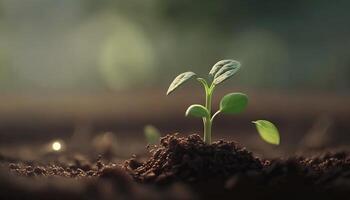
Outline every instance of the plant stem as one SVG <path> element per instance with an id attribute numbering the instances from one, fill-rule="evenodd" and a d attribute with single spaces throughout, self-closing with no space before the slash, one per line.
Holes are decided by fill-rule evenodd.
<path id="1" fill-rule="evenodd" d="M 211 112 L 212 100 L 212 96 L 214 89 L 214 87 L 208 87 L 210 88 L 206 88 L 205 93 L 206 91 L 206 96 L 205 107 L 207 108 L 209 115 L 208 117 L 204 118 L 203 117 L 204 129 L 204 142 L 208 144 L 211 144 L 211 131 L 212 127 Z"/>
<path id="2" fill-rule="evenodd" d="M 211 144 L 211 133 L 212 123 L 210 119 L 206 118 L 204 120 L 203 118 L 204 124 L 204 142 L 208 144 Z"/>

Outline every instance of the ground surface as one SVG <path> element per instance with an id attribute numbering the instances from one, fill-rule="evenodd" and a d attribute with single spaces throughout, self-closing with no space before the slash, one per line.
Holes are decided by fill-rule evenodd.
<path id="1" fill-rule="evenodd" d="M 233 142 L 218 141 L 210 145 L 204 144 L 199 135 L 191 135 L 187 137 L 180 137 L 176 135 L 167 135 L 161 139 L 160 145 L 149 147 L 150 156 L 143 159 L 134 157 L 122 162 L 116 162 L 106 161 L 100 157 L 93 160 L 88 160 L 81 156 L 75 157 L 64 162 L 45 164 L 37 162 L 24 162 L 1 156 L 0 185 L 0 199 L 133 199 L 223 199 L 242 198 L 246 199 L 263 198 L 269 198 L 276 199 L 280 197 L 284 199 L 307 198 L 330 199 L 346 199 L 350 194 L 350 155 L 346 152 L 325 153 L 314 157 L 292 157 L 285 159 L 266 160 L 257 158 L 252 153 Z"/>

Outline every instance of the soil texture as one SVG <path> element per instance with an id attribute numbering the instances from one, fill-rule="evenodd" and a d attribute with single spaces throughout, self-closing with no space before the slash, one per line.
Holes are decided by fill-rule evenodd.
<path id="1" fill-rule="evenodd" d="M 210 145 L 204 143 L 199 135 L 190 135 L 186 137 L 180 137 L 176 134 L 162 137 L 159 145 L 147 147 L 151 156 L 144 158 L 134 157 L 121 163 L 106 163 L 101 157 L 94 161 L 90 161 L 83 159 L 78 159 L 70 163 L 43 164 L 32 162 L 22 162 L 0 156 L 0 199 L 232 199 L 236 198 L 253 199 L 348 199 L 350 192 L 350 154 L 346 152 L 325 153 L 311 157 L 290 157 L 286 159 L 280 159 L 268 160 L 255 157 L 253 153 L 233 142 L 217 141 Z"/>

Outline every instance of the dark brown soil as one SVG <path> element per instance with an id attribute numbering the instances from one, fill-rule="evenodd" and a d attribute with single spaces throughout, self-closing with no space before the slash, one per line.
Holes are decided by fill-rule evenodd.
<path id="1" fill-rule="evenodd" d="M 79 159 L 72 164 L 68 165 L 64 163 L 56 164 L 42 164 L 29 162 L 7 163 L 7 159 L 2 159 L 0 163 L 0 199 L 55 199 L 59 200 L 100 199 L 175 199 L 194 199 L 191 193 L 183 184 L 174 184 L 171 186 L 160 190 L 155 187 L 137 184 L 128 173 L 123 170 L 121 166 L 114 163 L 104 164 L 99 157 L 96 162 L 90 163 L 88 161 Z M 8 165 L 8 170 L 2 165 Z M 11 173 L 7 173 L 9 169 Z"/>
<path id="2" fill-rule="evenodd" d="M 135 156 L 120 165 L 104 161 L 100 158 L 91 162 L 81 158 L 67 164 L 63 163 L 49 164 L 44 164 L 29 162 L 19 162 L 0 156 L 0 199 L 152 199 L 232 199 L 236 198 L 249 199 L 304 199 L 308 198 L 315 199 L 348 199 L 350 192 L 350 156 L 347 152 L 329 153 L 313 157 L 291 157 L 287 159 L 265 160 L 254 157 L 252 153 L 233 142 L 218 141 L 210 145 L 205 144 L 198 135 L 191 135 L 187 137 L 180 137 L 176 135 L 167 135 L 161 139 L 160 145 L 149 147 L 151 156 L 142 162 Z"/>
<path id="3" fill-rule="evenodd" d="M 56 176 L 68 178 L 79 178 L 99 176 L 103 174 L 105 170 L 110 168 L 117 167 L 117 165 L 113 163 L 106 165 L 101 161 L 101 157 L 99 157 L 96 162 L 92 164 L 88 161 L 84 159 L 74 159 L 74 162 L 70 164 L 47 164 L 45 165 L 31 162 L 15 163 L 10 163 L 9 166 L 10 171 L 18 175 L 23 176 L 45 176 L 49 177 L 52 176 Z"/>
<path id="4" fill-rule="evenodd" d="M 198 135 L 191 135 L 187 137 L 178 137 L 175 135 L 168 135 L 162 138 L 159 146 L 151 149 L 152 156 L 145 163 L 138 163 L 134 157 L 124 163 L 124 167 L 136 181 L 143 183 L 152 183 L 158 185 L 163 185 L 168 183 L 181 182 L 187 183 L 198 196 L 205 199 L 237 197 L 254 198 L 264 197 L 273 198 L 277 196 L 283 196 L 284 199 L 304 198 L 308 197 L 313 198 L 341 198 L 350 195 L 350 156 L 347 152 L 329 153 L 311 158 L 297 157 L 293 157 L 283 160 L 262 160 L 253 156 L 252 153 L 232 142 L 219 141 L 209 145 L 205 144 Z M 285 197 L 285 193 L 289 193 L 289 196 Z"/>
<path id="5" fill-rule="evenodd" d="M 162 138 L 161 141 L 160 146 L 151 150 L 152 154 L 151 158 L 144 163 L 139 163 L 134 159 L 126 161 L 124 166 L 137 181 L 144 183 L 150 182 L 162 184 L 177 181 L 187 181 L 192 182 L 210 179 L 213 178 L 224 178 L 230 175 L 247 172 L 251 173 L 255 173 L 262 170 L 263 162 L 253 156 L 252 153 L 243 148 L 239 147 L 236 143 L 220 141 L 216 142 L 211 145 L 205 144 L 199 135 L 194 134 L 187 137 L 177 137 L 177 135 L 168 135 Z"/>

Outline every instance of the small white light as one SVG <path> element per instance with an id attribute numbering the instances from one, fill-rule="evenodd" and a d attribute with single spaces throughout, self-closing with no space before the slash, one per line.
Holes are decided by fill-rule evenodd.
<path id="1" fill-rule="evenodd" d="M 61 143 L 57 141 L 56 141 L 52 143 L 52 149 L 55 151 L 60 151 L 62 146 L 61 147 Z"/>

